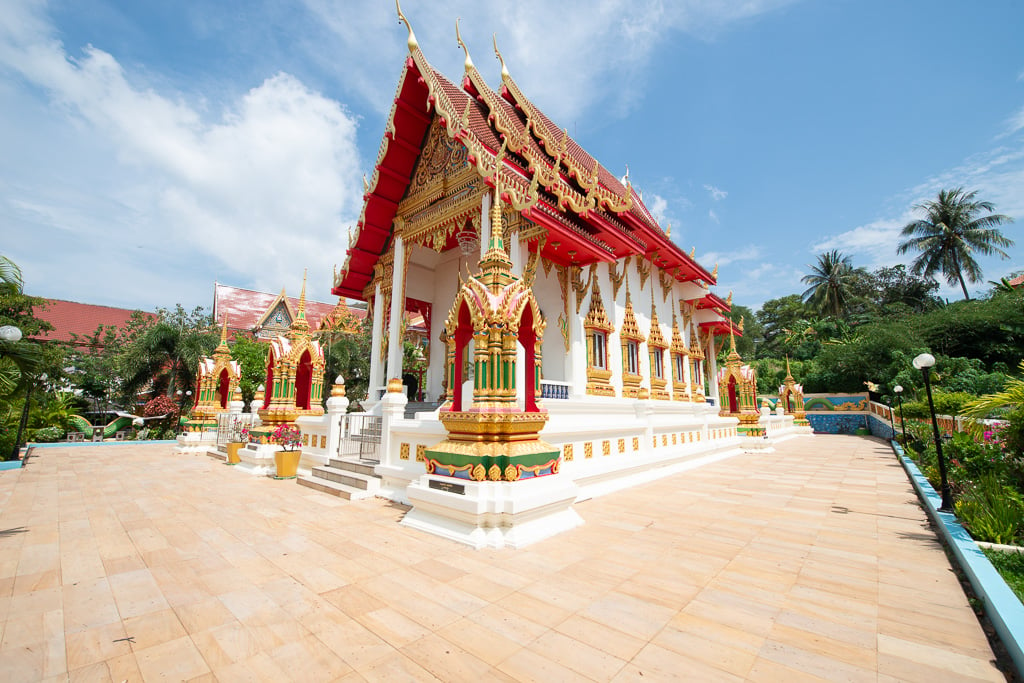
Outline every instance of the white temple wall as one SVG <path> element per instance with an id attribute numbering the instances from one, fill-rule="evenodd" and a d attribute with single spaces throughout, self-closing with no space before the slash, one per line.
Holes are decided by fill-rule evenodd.
<path id="1" fill-rule="evenodd" d="M 565 350 L 564 341 L 558 326 L 558 318 L 562 311 L 562 303 L 559 284 L 554 269 L 550 275 L 546 274 L 542 265 L 538 265 L 533 291 L 547 324 L 542 342 L 542 379 L 558 381 L 566 381 L 567 354 Z"/>

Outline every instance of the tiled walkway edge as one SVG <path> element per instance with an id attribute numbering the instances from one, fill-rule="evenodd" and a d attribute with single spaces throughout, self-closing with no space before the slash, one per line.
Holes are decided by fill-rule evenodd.
<path id="1" fill-rule="evenodd" d="M 977 596 L 982 602 L 986 613 L 1013 661 L 1018 674 L 1024 674 L 1024 606 L 953 514 L 938 511 L 942 499 L 911 459 L 903 455 L 903 450 L 895 441 L 891 443 L 927 512 L 956 558 L 958 564 L 969 580 Z"/>

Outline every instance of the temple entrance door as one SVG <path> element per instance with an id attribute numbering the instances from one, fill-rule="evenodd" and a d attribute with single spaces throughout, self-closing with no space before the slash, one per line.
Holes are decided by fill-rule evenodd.
<path id="1" fill-rule="evenodd" d="M 410 401 L 414 401 L 418 400 L 419 381 L 416 375 L 409 373 L 402 374 L 402 382 L 407 388 L 407 399 Z"/>
<path id="2" fill-rule="evenodd" d="M 454 359 L 452 395 L 452 411 L 460 411 L 464 409 L 462 397 L 462 387 L 465 377 L 463 372 L 464 360 L 468 344 L 472 338 L 473 330 L 470 313 L 467 304 L 463 301 L 459 310 L 458 323 L 454 337 L 455 350 Z"/>
<path id="3" fill-rule="evenodd" d="M 217 393 L 219 398 L 219 403 L 221 408 L 226 409 L 229 396 L 230 380 L 227 369 L 223 369 L 220 374 Z"/>
<path id="4" fill-rule="evenodd" d="M 305 351 L 301 357 L 296 370 L 295 387 L 296 391 L 295 406 L 306 411 L 310 408 L 312 381 L 312 363 L 309 351 Z"/>
<path id="5" fill-rule="evenodd" d="M 735 378 L 730 376 L 728 384 L 728 397 L 729 413 L 736 413 L 740 412 L 738 401 L 736 383 Z"/>
<path id="6" fill-rule="evenodd" d="M 540 412 L 536 402 L 536 391 L 539 375 L 536 360 L 536 335 L 533 328 L 534 322 L 532 309 L 528 304 L 521 315 L 519 325 L 518 342 L 522 345 L 524 352 L 524 411 L 528 413 Z"/>
<path id="7" fill-rule="evenodd" d="M 268 409 L 272 401 L 274 390 L 274 378 L 275 360 L 272 352 L 268 359 L 267 372 L 265 382 L 265 398 L 261 409 Z"/>

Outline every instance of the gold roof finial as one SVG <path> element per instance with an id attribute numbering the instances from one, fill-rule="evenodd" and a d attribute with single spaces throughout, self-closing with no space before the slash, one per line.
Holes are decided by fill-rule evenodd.
<path id="1" fill-rule="evenodd" d="M 456 33 L 458 46 L 464 50 L 465 54 L 465 59 L 464 66 L 466 73 L 470 72 L 474 67 L 474 66 L 467 47 L 461 37 L 459 25 L 460 18 L 457 16 L 456 23 Z"/>
<path id="2" fill-rule="evenodd" d="M 719 265 L 720 264 L 716 263 L 713 270 L 711 274 L 711 277 L 713 280 L 717 280 Z"/>
<path id="3" fill-rule="evenodd" d="M 791 374 L 790 364 L 790 360 L 788 354 L 786 356 L 786 367 L 787 369 L 786 376 L 783 381 L 789 380 L 792 382 L 793 378 Z"/>
<path id="4" fill-rule="evenodd" d="M 730 341 L 730 349 L 729 360 L 739 360 L 739 355 L 735 345 L 734 324 L 730 319 L 729 323 Z"/>
<path id="5" fill-rule="evenodd" d="M 369 186 L 365 173 L 362 176 L 362 180 L 364 189 L 364 193 L 369 191 Z"/>
<path id="6" fill-rule="evenodd" d="M 730 290 L 728 297 L 727 296 L 726 303 L 727 305 L 731 310 L 733 298 L 733 291 Z"/>
<path id="7" fill-rule="evenodd" d="M 492 38 L 493 38 L 494 51 L 496 56 L 499 60 L 501 64 L 501 74 L 503 81 L 510 78 L 510 74 L 507 68 L 504 60 L 498 48 L 496 41 L 496 34 L 493 34 Z"/>
<path id="8" fill-rule="evenodd" d="M 745 316 L 741 315 L 739 323 L 739 331 L 742 335 L 744 332 Z"/>
<path id="9" fill-rule="evenodd" d="M 223 320 L 219 344 L 218 345 L 215 350 L 215 354 L 223 354 L 225 353 L 230 354 L 230 350 L 227 344 L 227 327 L 228 317 L 225 313 Z"/>
<path id="10" fill-rule="evenodd" d="M 307 272 L 305 268 L 304 271 L 303 282 L 298 305 L 297 319 L 305 320 L 306 294 Z"/>
<path id="11" fill-rule="evenodd" d="M 671 236 L 671 224 L 669 221 L 667 224 L 666 236 L 670 238 Z"/>
<path id="12" fill-rule="evenodd" d="M 396 0 L 396 8 L 399 20 L 405 24 L 408 30 L 408 34 L 407 45 L 410 52 L 411 52 L 419 48 L 418 42 L 416 38 L 410 23 L 403 13 L 400 6 L 399 0 Z"/>
<path id="13" fill-rule="evenodd" d="M 695 253 L 695 246 L 693 246 L 689 254 L 689 258 L 692 260 L 694 259 Z"/>

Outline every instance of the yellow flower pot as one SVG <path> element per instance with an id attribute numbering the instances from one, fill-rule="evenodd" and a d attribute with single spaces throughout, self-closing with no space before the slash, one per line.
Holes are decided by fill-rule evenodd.
<path id="1" fill-rule="evenodd" d="M 274 453 L 276 469 L 276 479 L 287 479 L 296 477 L 301 454 L 300 450 L 289 451 L 279 450 Z"/>
<path id="2" fill-rule="evenodd" d="M 240 462 L 239 452 L 244 445 L 242 442 L 231 442 L 227 444 L 227 464 L 234 465 Z"/>

